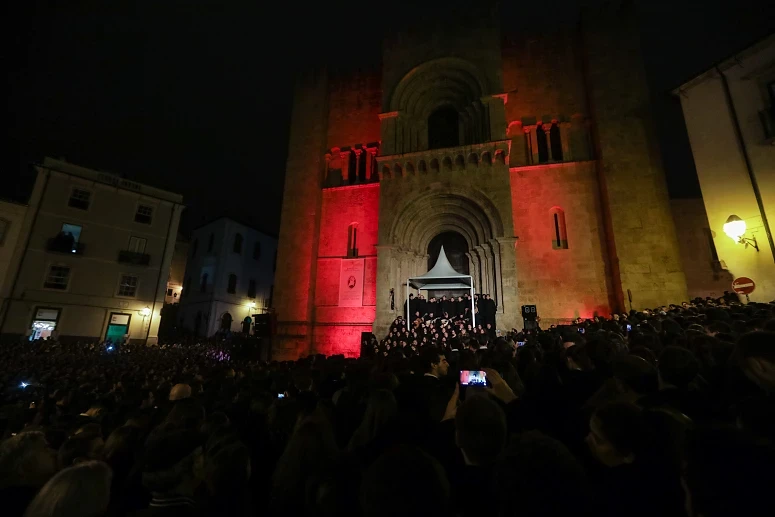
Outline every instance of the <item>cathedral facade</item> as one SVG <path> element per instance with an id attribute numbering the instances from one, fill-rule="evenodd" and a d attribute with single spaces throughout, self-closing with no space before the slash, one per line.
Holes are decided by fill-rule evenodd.
<path id="1" fill-rule="evenodd" d="M 535 304 L 544 325 L 600 314 L 685 301 L 686 289 L 660 156 L 652 133 L 648 91 L 634 19 L 628 10 L 612 7 L 590 15 L 570 29 L 510 30 L 495 10 L 452 31 L 445 20 L 425 26 L 411 25 L 383 36 L 381 54 L 369 66 L 336 64 L 311 69 L 298 80 L 292 116 L 275 283 L 276 333 L 272 347 L 279 358 L 316 353 L 358 355 L 363 331 L 382 337 L 408 297 L 406 278 L 425 274 L 443 244 L 457 270 L 471 275 L 477 292 L 490 294 L 496 303 L 498 329 L 522 328 L 521 305 Z"/>

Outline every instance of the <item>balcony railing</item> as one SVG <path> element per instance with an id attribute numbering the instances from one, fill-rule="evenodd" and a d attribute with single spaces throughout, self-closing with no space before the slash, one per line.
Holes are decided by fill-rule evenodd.
<path id="1" fill-rule="evenodd" d="M 86 245 L 80 242 L 75 242 L 74 240 L 59 236 L 48 239 L 46 246 L 47 252 L 64 253 L 72 255 L 81 255 L 84 253 Z"/>
<path id="2" fill-rule="evenodd" d="M 126 250 L 119 251 L 118 260 L 121 263 L 125 263 L 134 265 L 138 265 L 147 266 L 150 262 L 150 254 L 142 253 Z"/>

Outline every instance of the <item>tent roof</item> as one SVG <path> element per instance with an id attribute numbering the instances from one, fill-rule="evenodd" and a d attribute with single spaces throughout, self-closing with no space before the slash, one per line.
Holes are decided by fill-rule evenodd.
<path id="1" fill-rule="evenodd" d="M 411 287 L 424 290 L 431 289 L 470 289 L 472 286 L 472 276 L 459 273 L 452 267 L 447 258 L 442 245 L 438 258 L 434 267 L 422 276 L 408 278 Z"/>

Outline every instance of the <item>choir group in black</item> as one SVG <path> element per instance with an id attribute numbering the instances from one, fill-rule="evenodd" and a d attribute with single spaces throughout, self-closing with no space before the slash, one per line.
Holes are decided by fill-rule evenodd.
<path id="1" fill-rule="evenodd" d="M 471 296 L 467 293 L 457 297 L 443 295 L 439 297 L 431 296 L 427 301 L 423 295 L 415 296 L 411 294 L 404 304 L 403 313 L 394 320 L 386 337 L 379 342 L 375 338 L 365 347 L 376 355 L 387 355 L 392 350 L 399 349 L 415 352 L 421 347 L 431 345 L 441 349 L 450 350 L 454 347 L 453 340 L 466 336 L 475 338 L 480 337 L 486 340 L 495 340 L 497 331 L 495 317 L 498 306 L 489 294 L 475 294 L 472 304 Z M 409 325 L 403 315 L 410 314 Z M 473 304 L 474 311 L 473 318 L 471 310 Z"/>

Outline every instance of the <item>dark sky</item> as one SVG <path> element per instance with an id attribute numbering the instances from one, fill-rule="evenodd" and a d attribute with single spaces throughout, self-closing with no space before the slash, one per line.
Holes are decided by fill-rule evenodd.
<path id="1" fill-rule="evenodd" d="M 27 0 L 7 5 L 5 59 L 10 91 L 6 120 L 8 145 L 3 161 L 2 197 L 19 197 L 30 177 L 30 164 L 48 155 L 89 167 L 121 173 L 133 179 L 183 194 L 188 207 L 183 226 L 187 230 L 207 217 L 230 213 L 274 234 L 278 229 L 293 74 L 313 53 L 337 55 L 341 38 L 353 39 L 346 23 L 355 23 L 356 31 L 368 31 L 381 11 L 379 4 L 350 3 L 315 4 L 310 8 L 290 3 L 267 7 L 254 0 L 68 1 Z M 717 60 L 764 36 L 775 27 L 775 9 L 770 1 L 657 0 L 643 3 L 642 23 L 647 62 L 672 195 L 685 198 L 698 192 L 678 101 L 663 93 Z M 522 18 L 539 24 L 557 22 L 560 13 L 573 13 L 581 1 L 547 0 L 540 2 L 510 2 Z"/>

